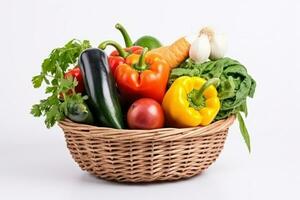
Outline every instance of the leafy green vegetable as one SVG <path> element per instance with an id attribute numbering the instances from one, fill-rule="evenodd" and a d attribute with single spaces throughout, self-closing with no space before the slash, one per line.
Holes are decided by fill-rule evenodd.
<path id="1" fill-rule="evenodd" d="M 34 88 L 40 88 L 44 82 L 47 86 L 44 93 L 50 94 L 47 98 L 42 100 L 37 104 L 33 105 L 31 109 L 31 114 L 36 117 L 46 116 L 45 123 L 48 128 L 52 127 L 57 121 L 64 119 L 68 112 L 67 105 L 70 103 L 82 104 L 87 97 L 75 93 L 75 88 L 77 84 L 77 80 L 72 78 L 73 77 L 64 78 L 64 74 L 68 68 L 73 67 L 77 64 L 80 53 L 91 46 L 89 41 L 85 40 L 81 42 L 81 41 L 73 39 L 66 44 L 62 47 L 54 49 L 47 58 L 43 61 L 42 65 L 41 74 L 37 75 L 32 78 L 32 83 Z"/>
<path id="2" fill-rule="evenodd" d="M 171 72 L 169 80 L 169 85 L 171 85 L 178 77 L 186 75 L 187 76 L 197 76 L 205 78 L 205 79 L 218 78 L 220 79 L 220 83 L 217 88 L 219 97 L 221 102 L 221 108 L 215 120 L 218 120 L 226 118 L 231 115 L 237 115 L 240 127 L 240 130 L 250 152 L 250 138 L 246 127 L 243 119 L 240 112 L 243 112 L 246 116 L 248 115 L 247 104 L 247 97 L 253 97 L 255 92 L 256 84 L 255 80 L 247 73 L 247 69 L 241 64 L 237 61 L 229 58 L 222 58 L 215 61 L 210 61 L 200 64 L 195 64 L 192 60 L 188 59 L 177 68 L 173 69 Z"/>
<path id="3" fill-rule="evenodd" d="M 241 114 L 238 111 L 237 116 L 239 123 L 239 127 L 245 142 L 247 146 L 249 152 L 251 152 L 250 137 L 247 129 L 243 118 Z"/>

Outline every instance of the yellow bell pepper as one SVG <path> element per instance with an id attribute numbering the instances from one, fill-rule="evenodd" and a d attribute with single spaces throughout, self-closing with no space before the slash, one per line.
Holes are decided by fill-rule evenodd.
<path id="1" fill-rule="evenodd" d="M 198 77 L 193 77 L 183 76 L 177 79 L 176 79 L 167 92 L 164 97 L 162 104 L 166 116 L 167 124 L 172 127 L 193 127 L 201 125 L 204 126 L 210 124 L 216 116 L 220 108 L 220 101 L 218 97 L 218 93 L 214 85 L 218 83 L 219 79 L 214 78 L 207 81 L 205 79 Z"/>

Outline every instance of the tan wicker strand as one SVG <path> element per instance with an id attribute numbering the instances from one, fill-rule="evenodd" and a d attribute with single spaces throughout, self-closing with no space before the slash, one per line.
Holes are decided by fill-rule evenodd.
<path id="1" fill-rule="evenodd" d="M 223 147 L 230 126 L 234 121 L 236 117 L 232 116 L 226 119 L 218 121 L 205 127 L 181 128 L 167 128 L 148 130 L 123 130 L 93 126 L 75 123 L 69 120 L 60 121 L 59 125 L 64 131 L 68 148 L 74 160 L 78 163 L 82 170 L 85 170 L 101 178 L 122 182 L 145 182 L 173 180 L 190 177 L 200 173 L 211 165 L 219 155 Z"/>

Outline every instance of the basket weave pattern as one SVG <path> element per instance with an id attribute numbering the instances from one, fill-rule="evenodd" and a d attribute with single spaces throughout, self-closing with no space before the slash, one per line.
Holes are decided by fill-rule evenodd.
<path id="1" fill-rule="evenodd" d="M 175 180 L 183 178 L 187 178 L 198 174 L 210 166 L 216 159 L 223 148 L 229 127 L 233 122 L 236 117 L 232 116 L 224 120 L 218 121 L 206 127 L 184 128 L 180 129 L 174 128 L 168 128 L 149 130 L 122 130 L 78 124 L 68 120 L 61 121 L 59 125 L 64 131 L 68 148 L 74 160 L 78 163 L 82 170 L 85 170 L 101 178 L 122 182 L 145 182 L 169 180 Z"/>

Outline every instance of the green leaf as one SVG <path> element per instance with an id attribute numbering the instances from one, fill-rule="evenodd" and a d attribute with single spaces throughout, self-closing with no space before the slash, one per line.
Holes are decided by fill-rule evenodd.
<path id="1" fill-rule="evenodd" d="M 239 99 L 237 102 L 236 97 L 231 97 L 233 98 L 229 98 L 227 99 L 221 100 L 221 105 L 222 105 L 221 109 L 224 110 L 236 109 L 239 108 L 240 105 L 245 101 L 246 101 L 246 97 L 243 99 Z"/>
<path id="2" fill-rule="evenodd" d="M 44 77 L 41 73 L 41 75 L 34 76 L 32 79 L 32 83 L 34 88 L 39 88 L 41 85 L 44 78 Z"/>
<path id="3" fill-rule="evenodd" d="M 72 79 L 71 80 L 69 79 L 61 79 L 59 89 L 59 91 L 64 92 L 68 91 L 69 90 L 74 88 L 74 83 Z"/>
<path id="4" fill-rule="evenodd" d="M 223 72 L 223 66 L 224 66 L 222 62 L 217 62 L 215 65 L 208 74 L 212 75 L 211 76 L 211 78 L 219 78 Z"/>
<path id="5" fill-rule="evenodd" d="M 51 71 L 51 59 L 50 58 L 46 58 L 46 60 L 45 58 L 42 64 L 42 73 L 46 74 L 48 71 Z"/>
<path id="6" fill-rule="evenodd" d="M 224 71 L 224 74 L 228 76 L 234 76 L 232 77 L 238 76 L 243 77 L 247 77 L 248 75 L 246 68 L 243 65 L 239 64 L 234 64 L 236 65 L 231 65 L 227 67 Z"/>
<path id="7" fill-rule="evenodd" d="M 62 70 L 60 66 L 58 65 L 57 64 L 56 69 L 55 78 L 59 79 L 63 78 L 64 75 Z"/>
<path id="8" fill-rule="evenodd" d="M 59 110 L 65 114 L 66 115 L 68 115 L 68 111 L 67 106 L 68 105 L 67 101 L 65 101 L 61 103 L 59 109 Z"/>
<path id="9" fill-rule="evenodd" d="M 32 106 L 31 110 L 31 114 L 35 117 L 39 117 L 43 114 L 42 113 L 38 104 L 36 104 Z"/>
<path id="10" fill-rule="evenodd" d="M 171 85 L 178 77 L 185 76 L 199 76 L 200 74 L 199 70 L 197 68 L 193 69 L 181 68 L 177 68 L 173 69 L 170 75 L 170 76 L 168 84 Z"/>
<path id="11" fill-rule="evenodd" d="M 248 95 L 250 91 L 251 85 L 251 80 L 248 76 L 241 82 L 240 83 L 238 89 L 236 92 L 236 101 L 239 101 L 245 99 Z"/>
<path id="12" fill-rule="evenodd" d="M 239 125 L 240 130 L 243 138 L 247 146 L 249 152 L 250 154 L 251 150 L 250 137 L 247 129 L 243 118 L 241 114 L 238 112 L 237 114 Z"/>
<path id="13" fill-rule="evenodd" d="M 232 77 L 230 76 L 227 78 L 226 78 L 223 76 L 220 78 L 221 82 L 218 88 L 218 95 L 221 100 L 222 100 L 234 97 L 235 95 L 235 85 Z"/>
<path id="14" fill-rule="evenodd" d="M 64 118 L 62 117 L 64 116 L 63 113 L 60 112 L 58 105 L 53 105 L 46 114 L 46 118 L 45 122 L 47 127 L 48 128 L 52 127 L 55 123 L 57 121 L 59 121 Z"/>
<path id="15" fill-rule="evenodd" d="M 54 93 L 52 92 L 56 91 L 57 88 L 56 87 L 48 86 L 50 87 L 46 87 L 45 93 L 47 94 L 48 93 Z"/>
<path id="16" fill-rule="evenodd" d="M 239 109 L 238 110 L 244 113 L 246 118 L 248 115 L 247 101 L 244 101 L 244 103 L 240 105 Z"/>
<path id="17" fill-rule="evenodd" d="M 58 84 L 58 80 L 57 79 L 53 79 L 51 82 L 51 83 L 53 86 L 57 86 Z"/>
<path id="18" fill-rule="evenodd" d="M 91 47 L 91 45 L 89 41 L 87 40 L 83 40 L 82 45 L 82 50 L 84 50 Z"/>
<path id="19" fill-rule="evenodd" d="M 251 87 L 249 93 L 249 97 L 253 98 L 254 96 L 254 95 L 256 88 L 256 81 L 250 76 L 249 76 L 251 79 Z"/>

